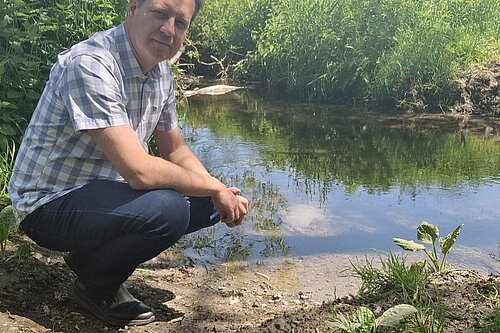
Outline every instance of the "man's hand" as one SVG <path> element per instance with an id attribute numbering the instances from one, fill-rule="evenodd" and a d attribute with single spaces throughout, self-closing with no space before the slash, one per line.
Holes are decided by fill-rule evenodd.
<path id="1" fill-rule="evenodd" d="M 212 198 L 215 208 L 218 210 L 221 217 L 221 221 L 231 228 L 241 224 L 244 217 L 247 214 L 249 205 L 248 200 L 240 195 L 241 190 L 235 187 L 231 187 L 229 188 L 225 188 L 220 191 L 214 196 Z"/>

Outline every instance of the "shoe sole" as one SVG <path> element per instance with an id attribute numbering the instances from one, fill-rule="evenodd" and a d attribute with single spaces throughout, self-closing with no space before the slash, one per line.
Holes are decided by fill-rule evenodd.
<path id="1" fill-rule="evenodd" d="M 72 285 L 69 291 L 71 297 L 82 307 L 91 313 L 104 322 L 114 326 L 121 327 L 128 325 L 129 326 L 137 326 L 149 324 L 155 320 L 155 316 L 153 315 L 149 318 L 145 319 L 123 320 L 118 320 L 107 316 L 101 312 L 97 310 L 93 304 L 73 285 Z"/>

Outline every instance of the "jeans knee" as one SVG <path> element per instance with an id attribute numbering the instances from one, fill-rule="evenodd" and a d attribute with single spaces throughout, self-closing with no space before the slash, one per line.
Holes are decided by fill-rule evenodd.
<path id="1" fill-rule="evenodd" d="M 185 198 L 174 191 L 164 190 L 156 191 L 158 195 L 155 199 L 155 205 L 150 208 L 154 210 L 151 215 L 151 218 L 146 222 L 144 227 L 147 229 L 147 236 L 157 238 L 165 238 L 176 241 L 184 235 L 188 227 L 190 218 L 190 213 L 189 204 Z"/>

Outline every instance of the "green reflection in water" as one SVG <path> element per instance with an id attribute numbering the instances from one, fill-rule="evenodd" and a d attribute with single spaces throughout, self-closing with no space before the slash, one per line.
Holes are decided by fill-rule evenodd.
<path id="1" fill-rule="evenodd" d="M 251 171 L 247 171 L 240 175 L 236 175 L 227 181 L 236 184 L 245 190 L 252 202 L 251 210 L 247 216 L 245 223 L 238 227 L 230 230 L 222 224 L 217 225 L 186 236 L 181 240 L 180 245 L 185 248 L 190 248 L 196 251 L 199 256 L 208 258 L 213 257 L 222 259 L 226 261 L 244 261 L 258 254 L 263 257 L 285 256 L 290 254 L 290 249 L 281 233 L 280 227 L 283 222 L 281 215 L 287 208 L 288 202 L 275 185 L 259 182 Z M 253 236 L 248 237 L 249 233 Z"/>
<path id="2" fill-rule="evenodd" d="M 498 140 L 468 135 L 464 141 L 458 134 L 458 121 L 448 120 L 444 122 L 435 119 L 436 128 L 431 130 L 419 125 L 417 115 L 412 119 L 368 112 L 331 107 L 266 102 L 241 91 L 220 97 L 193 97 L 181 113 L 187 123 L 194 128 L 207 127 L 218 137 L 242 137 L 246 142 L 256 142 L 264 168 L 292 169 L 296 179 L 304 183 L 306 191 L 320 190 L 325 198 L 333 184 L 343 184 L 347 192 L 354 192 L 361 186 L 370 192 L 386 191 L 393 186 L 398 185 L 412 193 L 418 186 L 437 185 L 448 187 L 464 183 L 480 184 L 485 178 L 500 176 L 500 145 Z"/>
<path id="3" fill-rule="evenodd" d="M 436 185 L 445 188 L 464 184 L 479 185 L 500 176 L 500 146 L 498 138 L 487 139 L 477 136 L 467 135 L 464 141 L 458 134 L 459 119 L 433 119 L 425 124 L 419 120 L 420 116 L 392 115 L 332 107 L 321 107 L 307 104 L 291 105 L 254 98 L 245 93 L 233 93 L 225 96 L 190 99 L 189 104 L 180 110 L 181 119 L 186 123 L 187 138 L 194 144 L 205 139 L 199 130 L 209 129 L 211 140 L 224 139 L 224 148 L 218 153 L 230 155 L 241 148 L 255 150 L 238 170 L 234 170 L 218 176 L 243 189 L 252 202 L 251 213 L 240 228 L 229 230 L 223 226 L 205 230 L 185 238 L 185 245 L 196 249 L 200 255 L 207 255 L 228 260 L 246 260 L 260 255 L 266 257 L 288 255 L 291 251 L 282 232 L 283 216 L 288 207 L 288 201 L 278 186 L 269 181 L 260 180 L 255 165 L 266 171 L 286 170 L 297 183 L 297 187 L 309 195 L 319 193 L 322 200 L 326 200 L 330 192 L 341 184 L 347 193 L 353 193 L 360 187 L 371 194 L 398 187 L 412 195 L 423 187 Z M 232 147 L 233 142 L 245 146 Z"/>

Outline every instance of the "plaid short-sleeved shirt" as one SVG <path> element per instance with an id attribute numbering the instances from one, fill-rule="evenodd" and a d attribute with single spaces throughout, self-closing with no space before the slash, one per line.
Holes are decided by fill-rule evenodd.
<path id="1" fill-rule="evenodd" d="M 39 207 L 80 187 L 95 179 L 112 179 L 124 181 L 120 175 L 90 137 L 85 130 L 122 125 L 131 125 L 145 150 L 149 150 L 147 143 L 155 129 L 166 131 L 176 127 L 178 123 L 175 107 L 174 80 L 170 67 L 166 61 L 159 63 L 147 75 L 143 74 L 130 46 L 123 24 L 112 29 L 98 33 L 59 55 L 57 63 L 52 67 L 49 79 L 26 131 L 15 162 L 9 184 L 9 193 L 18 222 Z"/>

